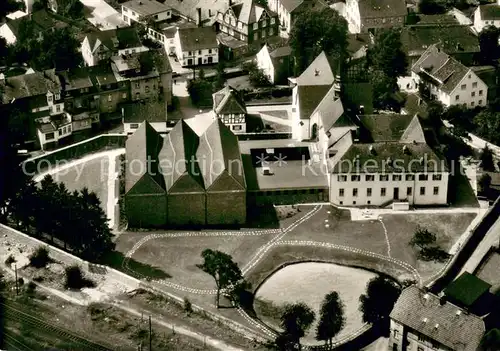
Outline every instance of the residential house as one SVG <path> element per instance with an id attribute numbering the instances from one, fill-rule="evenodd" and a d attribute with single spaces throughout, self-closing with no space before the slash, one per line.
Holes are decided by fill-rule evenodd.
<path id="1" fill-rule="evenodd" d="M 338 97 L 340 93 L 340 65 L 338 61 L 330 58 L 323 51 L 306 69 L 300 76 L 295 79 L 295 85 L 292 92 L 292 138 L 298 140 L 305 140 L 316 139 L 317 135 L 317 130 L 314 126 L 311 116 L 320 103 L 333 86 L 334 91 Z"/>
<path id="2" fill-rule="evenodd" d="M 246 120 L 247 110 L 244 101 L 238 92 L 228 85 L 226 85 L 223 89 L 213 94 L 213 107 L 216 118 L 224 123 L 229 129 L 235 133 L 246 133 Z"/>
<path id="3" fill-rule="evenodd" d="M 159 133 L 165 133 L 169 130 L 167 122 L 167 109 L 165 104 L 161 101 L 136 101 L 122 105 L 122 121 L 124 128 L 124 133 L 129 134 L 133 133 L 140 127 L 143 122 L 147 121 L 154 130 Z"/>
<path id="4" fill-rule="evenodd" d="M 346 16 L 349 26 L 349 33 L 362 33 L 379 29 L 398 27 L 404 27 L 407 11 L 405 0 L 382 0 L 378 1 L 368 0 L 347 0 L 346 5 Z"/>
<path id="5" fill-rule="evenodd" d="M 22 122 L 27 128 L 27 143 L 34 145 L 39 146 L 43 149 L 55 145 L 62 139 L 71 134 L 71 118 L 65 111 L 61 82 L 54 69 L 38 72 L 5 78 L 2 74 L 0 78 L 0 86 L 2 90 L 2 105 L 5 110 L 13 109 L 17 109 L 27 115 L 27 120 Z"/>
<path id="6" fill-rule="evenodd" d="M 267 38 L 279 35 L 279 25 L 278 14 L 259 4 L 254 0 L 244 0 L 233 4 L 230 0 L 229 7 L 226 9 L 217 13 L 216 21 L 215 25 L 217 30 L 231 37 L 248 44 L 260 41 L 265 41 Z"/>
<path id="7" fill-rule="evenodd" d="M 63 95 L 65 104 L 65 109 L 72 117 L 72 128 L 73 132 L 83 131 L 91 129 L 93 124 L 98 125 L 100 121 L 99 98 L 100 98 L 99 91 L 96 86 L 94 78 L 91 74 L 90 69 L 86 68 L 77 68 L 72 70 L 62 71 L 58 73 L 62 86 Z"/>
<path id="8" fill-rule="evenodd" d="M 368 49 L 374 45 L 374 36 L 370 33 L 359 33 L 355 34 L 348 34 L 347 38 L 348 44 L 347 51 L 349 55 L 349 60 L 357 60 L 362 58 L 366 56 Z"/>
<path id="9" fill-rule="evenodd" d="M 263 70 L 264 74 L 268 76 L 269 80 L 272 84 L 287 84 L 288 77 L 292 76 L 293 68 L 292 51 L 290 46 L 283 46 L 272 49 L 268 44 L 265 44 L 257 54 L 256 59 L 257 65 L 259 69 Z"/>
<path id="10" fill-rule="evenodd" d="M 4 37 L 8 44 L 13 44 L 16 42 L 19 35 L 19 29 L 22 21 L 30 21 L 33 25 L 35 35 L 41 39 L 43 33 L 47 31 L 52 30 L 55 28 L 63 28 L 68 26 L 68 24 L 64 22 L 54 19 L 46 10 L 42 9 L 42 10 L 37 11 L 30 14 L 14 20 L 9 20 L 0 26 L 0 37 Z"/>
<path id="11" fill-rule="evenodd" d="M 93 81 L 99 93 L 98 106 L 101 120 L 117 119 L 121 119 L 121 110 L 119 109 L 119 105 L 130 100 L 131 99 L 130 90 L 130 82 L 126 80 L 117 78 L 111 66 L 109 65 L 102 65 L 98 66 L 94 66 L 89 68 L 91 71 Z"/>
<path id="12" fill-rule="evenodd" d="M 434 350 L 475 351 L 480 349 L 481 338 L 485 332 L 485 326 L 482 319 L 431 293 L 420 290 L 417 286 L 413 285 L 403 290 L 390 315 L 390 327 L 389 348 L 396 351 L 409 350 Z"/>
<path id="13" fill-rule="evenodd" d="M 472 65 L 480 51 L 478 36 L 474 34 L 469 26 L 464 26 L 460 25 L 449 16 L 443 15 L 425 16 L 428 17 L 433 17 L 434 21 L 428 19 L 421 24 L 404 27 L 401 32 L 401 41 L 405 52 L 408 58 L 409 70 L 406 76 L 398 78 L 398 85 L 402 91 L 413 92 L 418 91 L 418 87 L 411 77 L 411 68 L 426 50 L 433 44 L 439 44 L 440 49 L 460 62 L 465 65 Z M 438 16 L 443 19 L 440 21 L 434 18 Z"/>
<path id="14" fill-rule="evenodd" d="M 172 9 L 167 5 L 162 3 L 155 0 L 131 0 L 121 4 L 122 12 L 122 17 L 124 21 L 130 25 L 134 22 L 145 23 L 154 22 L 158 22 L 170 19 L 172 16 Z"/>
<path id="15" fill-rule="evenodd" d="M 84 61 L 87 66 L 94 66 L 105 60 L 109 60 L 112 56 L 125 55 L 132 53 L 140 52 L 149 50 L 142 43 L 136 28 L 134 27 L 127 27 L 121 28 L 96 32 L 92 32 L 86 35 L 81 46 L 81 50 Z"/>
<path id="16" fill-rule="evenodd" d="M 180 121 L 163 139 L 148 122 L 144 122 L 135 133 L 130 136 L 126 144 L 126 160 L 141 160 L 150 164 L 149 171 L 144 166 L 138 173 L 129 161 L 125 176 L 126 189 L 125 200 L 129 226 L 138 227 L 229 225 L 240 225 L 246 222 L 246 184 L 237 137 L 219 120 L 215 120 L 199 137 L 184 121 Z"/>
<path id="17" fill-rule="evenodd" d="M 493 26 L 500 29 L 500 0 L 497 0 L 496 4 L 487 4 L 481 5 L 477 7 L 474 13 L 474 28 L 477 33 L 480 33 L 484 28 L 489 26 Z"/>
<path id="18" fill-rule="evenodd" d="M 212 27 L 196 27 L 192 28 L 178 28 L 175 37 L 176 55 L 181 66 L 191 66 L 216 63 L 219 61 L 218 48 L 218 44 L 215 31 Z"/>
<path id="19" fill-rule="evenodd" d="M 422 55 L 418 61 L 412 67 L 412 78 L 416 84 L 423 84 L 427 87 L 429 94 L 448 107 L 452 105 L 462 105 L 468 108 L 487 105 L 488 86 L 475 74 L 473 70 L 465 66 L 441 50 L 439 46 L 435 45 L 431 45 Z"/>
<path id="20" fill-rule="evenodd" d="M 303 12 L 307 10 L 321 10 L 326 8 L 329 6 L 321 0 L 269 0 L 268 5 L 269 9 L 277 14 L 280 22 L 281 28 L 287 35 L 290 34 L 293 24 L 298 15 Z"/>
<path id="21" fill-rule="evenodd" d="M 417 116 L 393 114 L 360 116 L 361 127 L 358 133 L 359 142 L 351 143 L 343 154 L 339 154 L 338 161 L 333 164 L 330 180 L 330 200 L 334 205 L 353 206 L 387 206 L 391 204 L 424 205 L 447 205 L 448 173 L 446 161 L 440 157 L 427 145 L 422 127 Z"/>
<path id="22" fill-rule="evenodd" d="M 114 73 L 115 79 L 120 82 L 128 82 L 130 90 L 129 95 L 132 100 L 162 99 L 167 105 L 171 105 L 172 95 L 172 70 L 168 58 L 163 50 L 151 50 L 138 53 L 118 56 L 113 56 L 111 65 Z"/>

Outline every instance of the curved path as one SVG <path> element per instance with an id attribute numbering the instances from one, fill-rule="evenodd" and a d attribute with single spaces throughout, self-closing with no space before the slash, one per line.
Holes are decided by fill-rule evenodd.
<path id="1" fill-rule="evenodd" d="M 144 237 L 140 240 L 125 254 L 125 258 L 122 263 L 122 267 L 127 271 L 137 273 L 129 267 L 129 260 L 142 245 L 151 240 L 161 238 L 190 237 L 245 236 L 274 235 L 269 241 L 258 249 L 247 263 L 240 269 L 245 277 L 265 256 L 272 248 L 280 246 L 299 246 L 320 247 L 346 251 L 389 262 L 397 265 L 410 273 L 421 286 L 422 278 L 416 269 L 406 262 L 391 257 L 391 250 L 386 228 L 381 217 L 378 218 L 384 230 L 387 247 L 387 255 L 385 255 L 353 247 L 324 242 L 292 240 L 284 240 L 286 234 L 293 230 L 298 226 L 308 220 L 321 210 L 323 205 L 316 205 L 314 208 L 285 228 L 267 230 L 245 231 L 207 232 L 182 232 L 158 234 L 151 234 Z M 218 292 L 214 289 L 197 289 L 170 282 L 164 279 L 157 279 L 151 281 L 183 292 L 202 295 L 214 295 Z M 264 324 L 255 320 L 251 317 L 242 309 L 238 307 L 237 310 L 242 317 L 253 326 L 260 330 L 266 335 L 271 338 L 276 337 L 276 333 Z M 149 277 L 139 274 L 144 280 Z"/>

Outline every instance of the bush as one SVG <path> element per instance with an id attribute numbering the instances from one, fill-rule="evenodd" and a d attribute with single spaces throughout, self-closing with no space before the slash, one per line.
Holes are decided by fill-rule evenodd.
<path id="1" fill-rule="evenodd" d="M 30 281 L 27 285 L 25 290 L 27 295 L 29 296 L 33 296 L 36 290 L 36 284 L 32 281 Z"/>
<path id="2" fill-rule="evenodd" d="M 52 262 L 49 255 L 49 251 L 47 247 L 45 246 L 39 246 L 30 256 L 29 258 L 30 262 L 30 266 L 37 268 L 44 268 L 48 263 Z"/>
<path id="3" fill-rule="evenodd" d="M 94 287 L 96 283 L 84 277 L 80 267 L 76 265 L 65 268 L 65 283 L 64 285 L 66 289 L 72 289 L 79 290 L 83 288 L 90 287 Z"/>
<path id="4" fill-rule="evenodd" d="M 9 255 L 7 259 L 5 260 L 5 264 L 8 266 L 10 266 L 17 261 L 15 259 L 13 256 L 14 255 Z"/>
<path id="5" fill-rule="evenodd" d="M 19 286 L 23 286 L 24 284 L 24 280 L 21 276 L 19 279 L 18 277 L 18 284 Z"/>
<path id="6" fill-rule="evenodd" d="M 425 261 L 429 261 L 440 262 L 440 263 L 445 262 L 449 259 L 450 255 L 448 253 L 437 246 L 433 246 L 429 247 L 426 247 L 422 248 L 419 254 L 420 258 Z"/>
<path id="7" fill-rule="evenodd" d="M 183 303 L 183 307 L 185 312 L 189 315 L 193 312 L 192 305 L 192 304 L 188 298 L 186 297 L 185 296 Z"/>

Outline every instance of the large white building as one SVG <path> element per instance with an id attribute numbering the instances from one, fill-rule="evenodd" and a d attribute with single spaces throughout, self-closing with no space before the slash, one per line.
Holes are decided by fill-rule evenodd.
<path id="1" fill-rule="evenodd" d="M 131 0 L 122 4 L 122 16 L 123 20 L 130 25 L 134 22 L 145 23 L 149 21 L 159 22 L 172 18 L 172 9 L 168 6 L 155 0 Z"/>
<path id="2" fill-rule="evenodd" d="M 405 19 L 407 14 L 407 8 L 404 0 L 380 0 L 375 2 L 368 0 L 346 0 L 346 10 L 345 15 L 348 22 L 350 33 L 364 33 L 376 29 L 384 29 L 395 27 L 403 27 L 405 23 Z"/>
<path id="3" fill-rule="evenodd" d="M 500 0 L 497 0 L 497 4 L 491 4 L 481 5 L 477 7 L 474 13 L 474 28 L 479 34 L 486 26 L 492 26 L 500 28 Z"/>
<path id="4" fill-rule="evenodd" d="M 481 339 L 485 331 L 485 326 L 482 319 L 429 292 L 424 292 L 414 285 L 403 290 L 390 315 L 390 326 L 389 349 L 395 351 L 428 351 L 432 350 L 455 351 L 475 351 L 480 349 Z"/>
<path id="5" fill-rule="evenodd" d="M 219 61 L 218 44 L 215 32 L 212 27 L 196 27 L 192 28 L 179 28 L 176 33 L 174 39 L 176 56 L 182 66 L 192 66 L 217 63 Z"/>
<path id="6" fill-rule="evenodd" d="M 438 45 L 431 45 L 415 63 L 412 67 L 412 78 L 416 85 L 423 84 L 428 88 L 429 94 L 442 103 L 446 107 L 454 105 L 462 105 L 468 108 L 487 105 L 488 86 L 475 74 L 473 70 L 465 66 L 458 61 L 441 50 Z"/>
<path id="7" fill-rule="evenodd" d="M 292 138 L 298 140 L 314 140 L 318 138 L 319 125 L 311 116 L 325 96 L 333 86 L 333 95 L 339 98 L 340 88 L 339 63 L 337 61 L 329 58 L 323 51 L 309 66 L 300 76 L 295 79 L 295 86 L 292 92 Z"/>
<path id="8" fill-rule="evenodd" d="M 270 10 L 278 14 L 281 29 L 286 35 L 290 34 L 293 24 L 298 15 L 302 12 L 313 9 L 316 10 L 321 10 L 328 7 L 326 3 L 321 0 L 271 0 L 267 2 Z"/>
<path id="9" fill-rule="evenodd" d="M 343 145 L 340 152 L 335 155 L 330 178 L 330 202 L 335 205 L 346 206 L 386 206 L 396 202 L 403 202 L 409 205 L 447 205 L 448 178 L 449 174 L 446 161 L 436 155 L 426 143 L 423 131 L 417 116 L 393 114 L 360 116 L 361 127 L 357 136 L 360 142 L 353 142 L 353 136 L 342 136 Z"/>

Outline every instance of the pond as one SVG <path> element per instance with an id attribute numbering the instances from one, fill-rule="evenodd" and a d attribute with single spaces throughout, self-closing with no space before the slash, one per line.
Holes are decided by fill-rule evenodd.
<path id="1" fill-rule="evenodd" d="M 316 312 L 316 320 L 302 340 L 303 344 L 316 344 L 321 343 L 315 340 L 315 331 L 319 316 L 319 310 L 325 295 L 333 291 L 337 292 L 344 305 L 345 325 L 342 331 L 337 335 L 336 339 L 344 338 L 363 327 L 362 315 L 359 309 L 359 297 L 364 293 L 369 280 L 376 277 L 375 273 L 362 269 L 327 263 L 318 263 L 309 262 L 289 265 L 279 270 L 269 277 L 259 288 L 256 293 L 256 302 L 254 306 L 258 316 L 271 327 L 278 329 L 280 312 L 280 307 L 287 303 L 304 302 Z"/>

